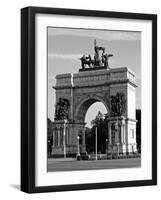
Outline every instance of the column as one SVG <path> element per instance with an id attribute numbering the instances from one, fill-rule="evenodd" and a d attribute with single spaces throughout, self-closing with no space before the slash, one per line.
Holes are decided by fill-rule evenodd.
<path id="1" fill-rule="evenodd" d="M 111 143 L 111 123 L 109 123 L 108 130 L 109 143 L 110 145 Z"/>
<path id="2" fill-rule="evenodd" d="M 119 124 L 115 123 L 115 144 L 118 143 L 118 125 Z"/>
<path id="3" fill-rule="evenodd" d="M 54 148 L 55 144 L 55 129 L 54 127 L 53 134 L 53 143 L 52 145 Z"/>
<path id="4" fill-rule="evenodd" d="M 123 143 L 126 143 L 125 138 L 125 124 L 123 124 Z"/>
<path id="5" fill-rule="evenodd" d="M 63 130 L 63 146 L 67 145 L 66 144 L 66 127 L 64 125 Z"/>
<path id="6" fill-rule="evenodd" d="M 71 128 L 68 124 L 68 145 L 71 145 Z"/>
<path id="7" fill-rule="evenodd" d="M 124 135 L 123 124 L 121 124 L 121 144 L 125 143 L 124 142 Z"/>
<path id="8" fill-rule="evenodd" d="M 60 146 L 60 128 L 57 128 L 58 134 L 58 146 Z"/>
<path id="9" fill-rule="evenodd" d="M 81 144 L 85 145 L 85 128 L 83 131 L 83 143 Z"/>

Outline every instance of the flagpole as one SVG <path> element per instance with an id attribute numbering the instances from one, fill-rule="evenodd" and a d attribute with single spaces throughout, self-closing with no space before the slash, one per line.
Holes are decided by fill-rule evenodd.
<path id="1" fill-rule="evenodd" d="M 117 152 L 119 156 L 119 136 L 120 138 L 119 133 L 119 129 L 118 116 L 117 117 L 117 144 L 118 152 Z"/>
<path id="2" fill-rule="evenodd" d="M 95 141 L 96 141 L 95 144 L 95 149 L 96 153 L 95 151 L 96 155 L 96 161 L 97 159 L 97 128 L 96 126 L 96 129 L 95 138 L 96 136 Z"/>
<path id="3" fill-rule="evenodd" d="M 63 138 L 64 148 L 64 158 L 66 158 L 66 138 L 65 140 L 66 135 L 66 131 L 65 128 L 66 130 L 66 125 L 67 121 L 68 120 L 64 119 L 64 134 Z"/>

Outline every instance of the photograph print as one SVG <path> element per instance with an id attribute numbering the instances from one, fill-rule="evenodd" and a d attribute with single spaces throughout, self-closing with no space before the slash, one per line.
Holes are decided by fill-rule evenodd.
<path id="1" fill-rule="evenodd" d="M 141 70 L 141 32 L 137 31 L 128 31 L 93 29 L 85 29 L 58 27 L 47 27 L 47 94 L 48 101 L 47 106 L 47 172 L 53 172 L 91 170 L 130 168 L 136 168 L 141 167 Z"/>

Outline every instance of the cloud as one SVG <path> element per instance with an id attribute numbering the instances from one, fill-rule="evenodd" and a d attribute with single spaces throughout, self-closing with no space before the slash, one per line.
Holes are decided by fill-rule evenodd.
<path id="1" fill-rule="evenodd" d="M 83 55 L 79 54 L 61 54 L 53 53 L 49 53 L 48 55 L 48 59 L 51 59 L 49 60 L 54 59 L 69 60 L 75 61 L 74 60 L 76 61 L 80 59 L 79 58 Z"/>
<path id="2" fill-rule="evenodd" d="M 82 56 L 81 54 L 63 54 L 53 53 L 49 53 L 48 56 L 48 60 L 53 61 L 51 60 L 57 59 L 62 61 L 63 60 L 70 61 L 81 62 L 80 59 Z M 113 58 L 109 60 L 109 63 L 114 65 L 115 63 L 115 62 L 114 58 Z M 92 56 L 93 58 L 93 55 Z"/>
<path id="3" fill-rule="evenodd" d="M 48 28 L 48 35 L 49 37 L 58 36 L 65 36 L 70 35 L 82 37 L 88 37 L 96 39 L 107 40 L 107 41 L 116 40 L 134 41 L 141 40 L 141 36 L 140 32 L 133 31 L 120 31 L 102 30 L 84 29 L 65 28 L 64 28 Z"/>

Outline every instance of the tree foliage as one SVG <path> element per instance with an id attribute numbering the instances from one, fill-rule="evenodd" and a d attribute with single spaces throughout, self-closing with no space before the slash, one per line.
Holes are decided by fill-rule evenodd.
<path id="1" fill-rule="evenodd" d="M 48 156 L 50 156 L 51 152 L 52 148 L 51 150 L 53 141 L 52 132 L 52 122 L 48 117 L 47 122 L 47 146 Z"/>
<path id="2" fill-rule="evenodd" d="M 93 119 L 91 123 L 92 127 L 91 129 L 87 128 L 86 129 L 86 148 L 88 153 L 95 152 L 95 148 L 96 134 L 96 126 L 97 128 L 97 146 L 98 152 L 105 153 L 106 149 L 107 142 L 108 138 L 108 123 L 107 118 L 108 120 L 108 115 L 105 115 L 105 116 L 99 111 L 97 115 L 94 120 Z"/>

